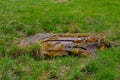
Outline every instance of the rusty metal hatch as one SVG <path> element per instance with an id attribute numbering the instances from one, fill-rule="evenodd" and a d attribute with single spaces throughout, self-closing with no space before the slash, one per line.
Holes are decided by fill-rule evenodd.
<path id="1" fill-rule="evenodd" d="M 20 45 L 21 46 L 27 46 L 32 45 L 36 43 L 39 43 L 41 46 L 41 50 L 39 54 L 41 54 L 45 56 L 60 56 L 72 54 L 75 55 L 82 55 L 84 56 L 95 55 L 95 53 L 99 50 L 103 50 L 108 47 L 110 47 L 110 43 L 105 41 L 105 37 L 104 34 L 99 34 L 93 33 L 95 34 L 91 33 L 93 34 L 69 34 L 71 33 L 65 34 L 53 34 L 45 33 L 41 33 L 39 34 L 38 34 L 29 38 L 27 41 L 22 41 Z"/>

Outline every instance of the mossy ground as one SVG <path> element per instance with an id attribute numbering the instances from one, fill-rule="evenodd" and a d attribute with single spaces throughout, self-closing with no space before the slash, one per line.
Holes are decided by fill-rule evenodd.
<path id="1" fill-rule="evenodd" d="M 51 79 L 62 80 L 115 80 L 119 80 L 120 78 L 120 62 L 119 64 L 120 58 L 120 47 L 114 48 L 100 52 L 98 52 L 96 57 L 94 58 L 84 58 L 69 56 L 63 57 L 59 57 L 51 59 L 46 60 L 42 59 L 36 60 L 30 55 L 29 56 L 29 52 L 25 54 L 18 57 L 19 58 L 13 59 L 11 56 L 19 51 L 16 46 L 18 40 L 24 37 L 33 35 L 37 33 L 43 32 L 60 33 L 72 32 L 87 33 L 98 32 L 106 34 L 108 38 L 109 39 L 113 41 L 120 42 L 120 4 L 119 0 L 112 0 L 114 1 L 106 0 L 1 0 L 0 3 L 0 76 L 1 80 L 13 80 L 11 79 L 20 80 L 40 80 L 38 79 L 45 80 Z M 83 68 L 84 70 L 81 69 Z"/>

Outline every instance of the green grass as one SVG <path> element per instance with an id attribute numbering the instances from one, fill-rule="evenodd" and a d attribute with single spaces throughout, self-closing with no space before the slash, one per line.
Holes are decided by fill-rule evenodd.
<path id="1" fill-rule="evenodd" d="M 0 76 L 1 80 L 9 80 L 13 79 L 18 80 L 46 80 L 50 79 L 65 80 L 118 80 L 120 79 L 120 62 L 119 64 L 120 58 L 120 48 L 118 47 L 107 50 L 100 52 L 98 52 L 96 57 L 91 59 L 92 58 L 83 58 L 70 56 L 53 58 L 54 59 L 43 60 L 45 59 L 38 59 L 36 60 L 28 53 L 35 52 L 36 48 L 39 50 L 38 45 L 36 45 L 24 50 L 26 52 L 19 52 L 19 48 L 17 48 L 16 44 L 20 42 L 18 41 L 22 38 L 33 35 L 40 32 L 62 33 L 72 32 L 85 33 L 98 32 L 106 34 L 107 37 L 111 40 L 120 43 L 120 4 L 119 0 L 109 1 L 111 0 L 64 0 L 63 2 L 60 0 L 6 0 L 1 0 L 0 3 Z M 13 59 L 13 55 L 17 55 L 22 53 L 26 53 L 25 54 L 18 57 L 19 58 Z"/>

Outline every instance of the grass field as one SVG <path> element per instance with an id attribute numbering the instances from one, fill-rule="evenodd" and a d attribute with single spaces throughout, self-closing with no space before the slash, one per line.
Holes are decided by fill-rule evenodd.
<path id="1" fill-rule="evenodd" d="M 96 57 L 95 58 L 77 57 L 69 56 L 63 57 L 59 57 L 51 59 L 46 60 L 42 59 L 37 60 L 32 57 L 29 53 L 24 55 L 22 55 L 17 58 L 13 59 L 12 55 L 18 52 L 16 50 L 16 45 L 17 41 L 21 39 L 21 38 L 28 37 L 37 33 L 43 32 L 60 33 L 94 33 L 98 32 L 103 33 L 111 40 L 120 43 L 120 1 L 118 0 L 63 0 L 0 0 L 0 76 L 1 80 L 120 80 L 120 47 L 114 48 L 100 52 L 98 52 Z"/>

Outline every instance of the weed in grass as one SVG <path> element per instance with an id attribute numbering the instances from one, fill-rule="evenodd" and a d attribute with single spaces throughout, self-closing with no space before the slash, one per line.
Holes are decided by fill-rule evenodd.
<path id="1" fill-rule="evenodd" d="M 36 44 L 29 47 L 29 49 L 30 50 L 29 53 L 31 53 L 36 59 L 39 58 L 40 58 L 41 54 L 40 53 L 41 49 L 41 45 L 40 44 Z"/>
<path id="2" fill-rule="evenodd" d="M 8 57 L 6 57 L 2 58 L 2 60 L 0 62 L 0 67 L 2 72 L 4 73 L 8 70 L 14 67 L 15 67 L 15 63 L 13 59 L 12 61 L 12 59 Z"/>
<path id="3" fill-rule="evenodd" d="M 16 58 L 20 55 L 30 54 L 31 55 L 36 59 L 40 58 L 40 54 L 41 48 L 40 44 L 36 44 L 32 45 L 28 47 L 24 47 L 22 48 L 17 45 L 12 45 L 8 50 L 9 56 L 14 57 L 12 58 Z"/>
<path id="4" fill-rule="evenodd" d="M 44 68 L 45 71 L 49 71 L 51 68 L 51 66 L 49 62 L 46 62 L 43 64 Z"/>
<path id="5" fill-rule="evenodd" d="M 115 72 L 110 69 L 105 69 L 103 70 L 98 72 L 95 76 L 96 76 L 96 80 L 115 80 L 115 76 L 116 78 L 115 74 L 116 76 Z"/>
<path id="6" fill-rule="evenodd" d="M 57 25 L 57 30 L 52 32 L 61 33 L 61 32 L 64 33 L 68 32 L 68 28 L 70 28 L 66 25 L 60 26 L 62 25 Z"/>
<path id="7" fill-rule="evenodd" d="M 5 46 L 0 46 L 0 57 L 2 57 L 6 55 L 7 54 L 5 54 L 7 49 L 6 48 Z"/>
<path id="8" fill-rule="evenodd" d="M 19 47 L 15 45 L 12 45 L 9 49 L 8 51 L 9 55 L 10 56 L 14 58 L 16 58 L 21 54 L 20 50 L 21 51 Z"/>
<path id="9" fill-rule="evenodd" d="M 58 30 L 56 29 L 58 28 L 54 25 L 51 25 L 47 23 L 45 23 L 44 28 L 43 28 L 45 32 L 50 32 Z"/>
<path id="10" fill-rule="evenodd" d="M 90 62 L 86 65 L 85 69 L 82 69 L 82 71 L 84 71 L 88 73 L 93 73 L 97 72 L 97 71 L 99 68 L 100 67 L 98 62 L 96 61 L 92 61 L 94 62 Z"/>
<path id="11" fill-rule="evenodd" d="M 26 32 L 27 36 L 34 35 L 36 31 L 34 31 L 36 30 L 32 28 L 29 28 L 25 29 L 25 34 Z"/>
<path id="12" fill-rule="evenodd" d="M 17 59 L 16 64 L 24 63 L 28 63 L 28 61 L 33 62 L 34 60 L 33 56 L 32 56 L 29 54 L 23 54 L 25 55 L 20 55 Z"/>
<path id="13" fill-rule="evenodd" d="M 53 70 L 50 71 L 50 77 L 49 75 L 50 80 L 53 79 L 51 80 L 55 80 L 59 78 L 58 73 L 57 71 Z"/>
<path id="14" fill-rule="evenodd" d="M 12 58 L 4 57 L 5 58 L 0 61 L 0 65 L 1 71 L 0 71 L 2 74 L 1 79 L 4 80 L 9 80 L 11 77 L 13 72 L 10 70 L 13 69 L 15 67 L 15 63 L 14 60 L 10 59 Z"/>
<path id="15" fill-rule="evenodd" d="M 24 25 L 19 23 L 19 24 L 15 26 L 15 29 L 18 31 L 24 31 Z"/>
<path id="16" fill-rule="evenodd" d="M 81 74 L 81 71 L 79 70 L 77 70 L 73 72 L 71 76 L 71 79 L 69 80 L 78 80 L 82 78 L 80 78 Z"/>
<path id="17" fill-rule="evenodd" d="M 14 29 L 10 26 L 6 25 L 6 26 L 1 27 L 1 31 L 5 34 L 7 34 L 14 33 Z"/>

